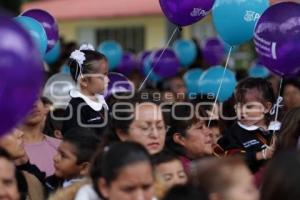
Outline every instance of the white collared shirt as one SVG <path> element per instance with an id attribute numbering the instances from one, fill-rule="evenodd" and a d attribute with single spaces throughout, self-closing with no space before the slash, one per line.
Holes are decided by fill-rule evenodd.
<path id="1" fill-rule="evenodd" d="M 92 100 L 88 97 L 83 94 L 77 89 L 74 89 L 70 91 L 70 96 L 73 98 L 81 98 L 85 101 L 87 105 L 93 109 L 95 111 L 99 111 L 103 108 L 105 108 L 107 110 L 109 109 L 107 104 L 103 95 L 96 94 L 95 96 L 96 96 L 98 102 Z"/>
<path id="2" fill-rule="evenodd" d="M 270 131 L 278 131 L 280 129 L 281 125 L 281 123 L 277 121 L 277 122 L 275 121 L 271 121 L 268 127 L 269 132 Z M 255 125 L 247 126 L 244 125 L 238 121 L 237 124 L 242 128 L 249 131 L 253 131 L 256 130 L 261 129 L 261 128 Z"/>

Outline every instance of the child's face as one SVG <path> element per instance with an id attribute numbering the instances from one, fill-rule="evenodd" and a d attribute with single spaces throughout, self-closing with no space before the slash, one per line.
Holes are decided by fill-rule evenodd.
<path id="1" fill-rule="evenodd" d="M 94 73 L 86 75 L 83 76 L 86 77 L 87 77 L 86 87 L 88 91 L 92 94 L 102 94 L 104 91 L 108 86 L 109 79 L 108 78 L 108 65 L 107 61 L 103 60 L 98 60 L 100 61 L 94 61 L 89 64 L 94 66 Z"/>
<path id="2" fill-rule="evenodd" d="M 225 191 L 224 200 L 258 200 L 259 198 L 259 194 L 254 184 L 253 178 L 251 174 L 248 169 L 244 166 L 239 166 L 241 167 L 236 168 L 235 172 L 231 175 L 233 179 L 232 185 Z"/>
<path id="3" fill-rule="evenodd" d="M 154 193 L 153 185 L 154 183 L 154 179 L 153 175 L 152 168 L 148 162 L 142 162 L 138 163 L 132 164 L 123 168 L 119 172 L 119 176 L 108 185 L 105 180 L 101 178 L 98 183 L 98 187 L 102 194 L 106 199 L 113 200 L 152 200 Z"/>
<path id="4" fill-rule="evenodd" d="M 244 102 L 237 102 L 237 104 L 235 107 L 238 119 L 241 123 L 247 126 L 255 125 L 259 126 L 260 125 L 264 125 L 264 120 L 265 114 L 266 114 L 270 111 L 271 107 L 271 103 L 269 101 L 265 104 L 262 103 L 262 97 L 261 92 L 260 92 L 256 89 L 248 89 L 244 96 Z"/>
<path id="5" fill-rule="evenodd" d="M 55 175 L 60 178 L 67 179 L 75 178 L 79 176 L 80 176 L 81 170 L 82 169 L 80 165 L 76 164 L 77 160 L 75 153 L 75 148 L 71 143 L 63 141 L 58 148 L 58 150 L 57 154 L 53 157 L 55 170 Z"/>
<path id="6" fill-rule="evenodd" d="M 178 160 L 174 160 L 164 163 L 162 163 L 155 167 L 155 171 L 158 176 L 163 178 L 165 184 L 167 188 L 168 189 L 175 185 L 182 185 L 186 183 L 187 181 L 187 176 L 185 172 L 181 162 Z"/>

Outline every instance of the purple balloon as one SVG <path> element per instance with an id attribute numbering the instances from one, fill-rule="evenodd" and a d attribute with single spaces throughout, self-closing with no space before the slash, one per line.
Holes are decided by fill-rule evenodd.
<path id="1" fill-rule="evenodd" d="M 160 76 L 162 78 L 168 78 L 176 75 L 179 71 L 180 67 L 180 63 L 173 50 L 169 49 L 166 49 L 165 51 L 162 49 L 156 51 L 151 55 L 152 59 L 152 67 L 154 67 L 153 71 L 154 71 L 156 75 Z"/>
<path id="2" fill-rule="evenodd" d="M 203 51 L 203 56 L 206 63 L 210 65 L 218 65 L 222 64 L 223 58 L 224 60 L 225 50 L 224 46 L 222 42 L 216 38 L 211 38 L 206 41 Z"/>
<path id="3" fill-rule="evenodd" d="M 122 55 L 122 59 L 121 62 L 118 67 L 117 70 L 119 72 L 125 75 L 129 75 L 133 72 L 137 65 L 137 62 L 134 54 L 130 53 L 125 53 Z"/>
<path id="4" fill-rule="evenodd" d="M 212 8 L 213 4 L 214 4 L 214 0 L 160 0 L 160 5 L 162 10 L 168 19 L 173 23 L 179 26 L 185 26 L 190 25 L 200 20 L 207 15 Z"/>
<path id="5" fill-rule="evenodd" d="M 300 26 L 300 4 L 296 3 L 288 2 L 273 5 L 266 10 L 260 18 L 255 29 L 254 40 L 256 52 L 257 52 L 261 63 L 275 73 L 282 76 L 290 76 L 296 74 L 300 72 Z"/>
<path id="6" fill-rule="evenodd" d="M 46 52 L 49 52 L 55 45 L 59 39 L 59 32 L 57 23 L 54 17 L 49 13 L 43 10 L 39 9 L 33 9 L 26 11 L 20 15 L 33 18 L 41 23 L 46 32 L 48 41 L 47 45 L 47 49 Z"/>
<path id="7" fill-rule="evenodd" d="M 1 76 L 0 81 L 0 119 L 1 123 L 0 130 L 0 136 L 7 132 L 21 122 L 31 109 L 38 96 L 43 80 L 43 63 L 39 52 L 29 34 L 20 25 L 8 18 L 0 16 L 0 72 Z"/>
<path id="8" fill-rule="evenodd" d="M 110 96 L 119 92 L 132 92 L 134 91 L 134 87 L 127 77 L 122 74 L 114 72 L 112 72 L 108 74 L 109 82 L 107 89 L 104 92 L 104 97 L 107 98 Z"/>

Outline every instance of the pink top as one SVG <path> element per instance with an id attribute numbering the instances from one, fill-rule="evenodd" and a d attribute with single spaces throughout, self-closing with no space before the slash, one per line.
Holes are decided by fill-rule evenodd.
<path id="1" fill-rule="evenodd" d="M 183 166 L 186 173 L 189 174 L 190 170 L 191 160 L 190 161 L 187 157 L 183 156 L 179 156 L 179 158 Z"/>
<path id="2" fill-rule="evenodd" d="M 30 163 L 35 165 L 42 171 L 46 173 L 46 177 L 54 174 L 54 165 L 53 158 L 56 153 L 57 153 L 57 149 L 61 141 L 61 140 L 51 137 L 45 135 L 45 139 L 42 142 L 33 144 L 26 144 L 24 145 L 25 149 L 30 161 Z"/>

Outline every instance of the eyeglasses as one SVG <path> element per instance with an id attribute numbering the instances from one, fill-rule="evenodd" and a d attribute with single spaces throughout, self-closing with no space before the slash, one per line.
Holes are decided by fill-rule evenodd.
<path id="1" fill-rule="evenodd" d="M 107 78 L 108 80 L 108 76 L 103 74 L 84 74 L 84 77 L 89 77 L 93 78 L 93 77 L 102 79 L 103 80 Z"/>

